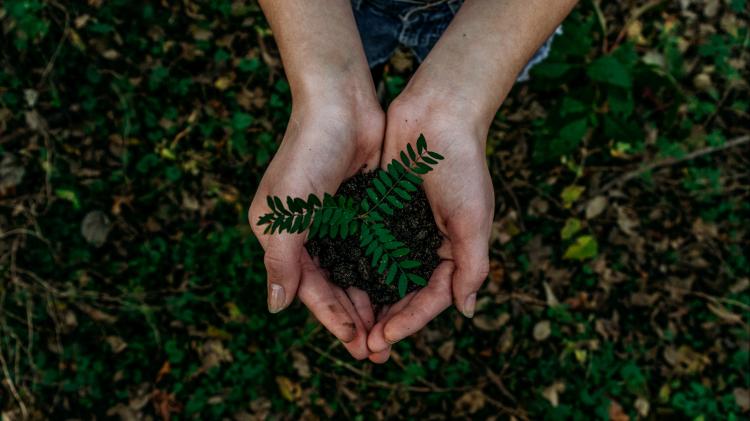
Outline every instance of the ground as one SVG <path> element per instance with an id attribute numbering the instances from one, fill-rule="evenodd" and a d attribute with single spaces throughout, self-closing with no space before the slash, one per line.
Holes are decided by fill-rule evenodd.
<path id="1" fill-rule="evenodd" d="M 745 0 L 582 2 L 568 18 L 548 60 L 531 72 L 532 80 L 514 88 L 495 119 L 486 148 L 498 200 L 491 247 L 492 269 L 472 321 L 449 309 L 420 333 L 396 346 L 388 365 L 355 361 L 299 304 L 273 317 L 265 311 L 265 279 L 260 248 L 250 232 L 246 212 L 259 178 L 281 139 L 290 110 L 290 94 L 272 36 L 256 3 L 240 0 L 162 2 L 5 0 L 0 5 L 0 406 L 3 419 L 138 418 L 165 419 L 465 418 L 566 419 L 742 419 L 750 409 L 750 260 L 750 152 L 748 105 L 748 7 Z M 387 65 L 382 88 L 386 101 L 398 94 L 416 63 L 402 51 Z"/>

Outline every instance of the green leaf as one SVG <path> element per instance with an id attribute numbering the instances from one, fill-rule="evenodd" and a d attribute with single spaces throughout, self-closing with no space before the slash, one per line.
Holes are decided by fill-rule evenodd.
<path id="1" fill-rule="evenodd" d="M 409 269 L 413 269 L 418 267 L 422 264 L 420 262 L 413 260 L 404 260 L 399 263 L 400 267 L 405 270 Z"/>
<path id="2" fill-rule="evenodd" d="M 304 216 L 302 215 L 298 215 L 292 218 L 294 219 L 294 220 L 291 226 L 290 231 L 290 232 L 294 233 L 298 232 L 303 220 Z"/>
<path id="3" fill-rule="evenodd" d="M 577 238 L 575 242 L 568 247 L 563 257 L 565 259 L 584 260 L 596 257 L 598 253 L 598 245 L 596 240 L 593 236 L 585 235 Z"/>
<path id="4" fill-rule="evenodd" d="M 377 264 L 383 254 L 384 250 L 381 248 L 376 248 L 374 252 L 371 264 L 372 267 L 376 267 Z"/>
<path id="5" fill-rule="evenodd" d="M 376 241 L 372 241 L 365 251 L 365 255 L 368 256 L 375 252 L 375 251 L 378 246 L 377 242 Z"/>
<path id="6" fill-rule="evenodd" d="M 308 237 L 310 239 L 315 238 L 321 225 L 322 215 L 322 211 L 319 209 L 314 212 L 313 218 Z"/>
<path id="7" fill-rule="evenodd" d="M 417 155 L 414 150 L 411 144 L 407 144 L 407 151 L 412 161 L 416 161 L 417 157 Z"/>
<path id="8" fill-rule="evenodd" d="M 324 223 L 321 224 L 321 225 L 318 233 L 321 238 L 325 238 L 328 237 L 329 233 L 329 229 L 330 227 L 328 224 Z"/>
<path id="9" fill-rule="evenodd" d="M 423 156 L 422 159 L 422 160 L 428 164 L 432 165 L 436 165 L 438 162 L 427 156 Z"/>
<path id="10" fill-rule="evenodd" d="M 343 216 L 343 210 L 340 208 L 335 208 L 337 209 L 333 209 L 333 212 L 329 222 L 332 225 L 337 225 L 342 218 Z"/>
<path id="11" fill-rule="evenodd" d="M 403 166 L 408 168 L 410 166 L 410 162 L 406 155 L 404 151 L 401 151 L 400 154 L 401 161 L 403 164 Z"/>
<path id="12" fill-rule="evenodd" d="M 391 179 L 388 174 L 384 171 L 379 169 L 378 174 L 378 175 L 380 179 L 383 183 L 384 184 L 389 187 L 392 187 L 393 183 Z"/>
<path id="13" fill-rule="evenodd" d="M 399 186 L 408 191 L 413 192 L 417 191 L 417 187 L 408 180 L 402 180 L 399 182 Z"/>
<path id="14" fill-rule="evenodd" d="M 253 122 L 252 116 L 246 113 L 242 112 L 235 112 L 232 118 L 231 125 L 233 130 L 238 131 L 243 131 L 249 127 Z"/>
<path id="15" fill-rule="evenodd" d="M 280 198 L 274 195 L 273 199 L 276 206 L 276 210 L 286 215 L 290 215 L 290 212 L 285 209 L 282 202 Z"/>
<path id="16" fill-rule="evenodd" d="M 422 179 L 419 177 L 409 172 L 408 172 L 403 176 L 409 181 L 416 185 L 418 185 L 422 183 Z"/>
<path id="17" fill-rule="evenodd" d="M 366 191 L 367 194 L 373 202 L 373 203 L 377 203 L 379 199 L 378 200 L 378 196 L 375 193 L 371 188 L 367 188 Z"/>
<path id="18" fill-rule="evenodd" d="M 398 271 L 397 264 L 396 262 L 393 262 L 390 267 L 387 274 L 385 281 L 386 284 L 389 285 L 393 282 Z"/>
<path id="19" fill-rule="evenodd" d="M 600 57 L 589 65 L 586 70 L 588 75 L 592 80 L 615 86 L 619 86 L 625 88 L 632 88 L 631 71 L 612 55 L 608 55 Z"/>
<path id="20" fill-rule="evenodd" d="M 341 237 L 342 239 L 346 239 L 348 237 L 349 233 L 349 223 L 345 222 L 340 225 L 341 226 L 340 231 Z"/>
<path id="21" fill-rule="evenodd" d="M 385 194 L 386 188 L 382 182 L 378 179 L 376 178 L 371 181 L 380 194 L 383 195 Z"/>
<path id="22" fill-rule="evenodd" d="M 568 240 L 579 231 L 582 227 L 581 221 L 576 218 L 568 218 L 566 221 L 564 226 L 561 231 L 561 238 L 564 240 Z"/>
<path id="23" fill-rule="evenodd" d="M 388 215 L 393 215 L 393 211 L 386 203 L 382 203 L 377 207 Z"/>
<path id="24" fill-rule="evenodd" d="M 388 261 L 388 255 L 384 254 L 381 259 L 377 270 L 379 274 L 381 274 L 382 275 L 387 267 Z"/>
<path id="25" fill-rule="evenodd" d="M 339 227 L 341 227 L 337 224 L 331 224 L 329 229 L 330 237 L 335 239 L 339 232 Z"/>
<path id="26" fill-rule="evenodd" d="M 398 209 L 403 209 L 404 205 L 394 197 L 390 195 L 386 197 L 387 201 L 394 207 Z"/>
<path id="27" fill-rule="evenodd" d="M 269 214 L 265 214 L 260 217 L 257 223 L 258 226 L 266 224 L 273 221 L 274 214 L 272 213 L 267 213 Z"/>
<path id="28" fill-rule="evenodd" d="M 409 273 L 410 274 L 407 274 L 409 280 L 414 283 L 418 285 L 422 286 L 426 285 L 427 281 L 425 279 L 418 275 Z"/>
<path id="29" fill-rule="evenodd" d="M 415 167 L 411 169 L 416 173 L 422 175 L 427 173 L 431 171 L 431 168 L 425 164 L 420 162 L 421 163 L 417 163 Z"/>
<path id="30" fill-rule="evenodd" d="M 398 286 L 399 296 L 403 297 L 406 295 L 407 285 L 407 278 L 402 272 L 399 277 Z"/>
<path id="31" fill-rule="evenodd" d="M 281 226 L 284 221 L 284 218 L 282 217 L 278 217 L 274 222 L 272 226 L 271 233 L 273 234 L 276 230 L 280 229 Z"/>
<path id="32" fill-rule="evenodd" d="M 300 212 L 298 211 L 302 210 L 297 208 L 297 204 L 290 196 L 286 196 L 286 200 L 287 208 L 288 209 L 292 212 Z"/>
<path id="33" fill-rule="evenodd" d="M 396 195 L 398 195 L 402 199 L 406 201 L 410 201 L 412 198 L 406 191 L 400 188 L 396 187 L 393 191 L 394 191 Z"/>
<path id="34" fill-rule="evenodd" d="M 392 257 L 399 258 L 407 255 L 410 251 L 411 250 L 405 247 L 404 248 L 400 248 L 396 250 L 395 250 L 390 253 Z"/>
<path id="35" fill-rule="evenodd" d="M 432 151 L 428 151 L 428 155 L 434 159 L 437 160 L 443 160 L 444 158 L 443 156 L 436 152 Z"/>
<path id="36" fill-rule="evenodd" d="M 571 185 L 564 188 L 560 195 L 563 201 L 563 206 L 566 208 L 570 208 L 575 201 L 577 201 L 585 190 L 585 187 L 580 186 L 576 185 Z"/>
<path id="37" fill-rule="evenodd" d="M 279 228 L 283 231 L 291 231 L 291 227 L 293 222 L 293 216 L 289 215 L 284 218 L 283 222 Z"/>
<path id="38" fill-rule="evenodd" d="M 404 166 L 401 163 L 394 159 L 389 165 L 392 165 L 393 170 L 393 174 L 397 176 L 404 173 L 406 170 Z"/>
<path id="39" fill-rule="evenodd" d="M 321 218 L 321 222 L 325 224 L 329 223 L 334 213 L 334 209 L 332 208 L 327 208 L 323 210 Z"/>
<path id="40" fill-rule="evenodd" d="M 385 242 L 384 247 L 388 250 L 393 250 L 401 247 L 405 245 L 402 242 L 398 241 L 391 241 L 386 243 Z"/>
<path id="41" fill-rule="evenodd" d="M 296 209 L 298 210 L 295 212 L 301 212 L 307 208 L 307 204 L 303 199 L 299 198 L 295 198 L 293 199 Z"/>
<path id="42" fill-rule="evenodd" d="M 420 155 L 422 154 L 425 149 L 427 149 L 426 140 L 423 134 L 420 133 L 416 145 L 417 143 L 417 149 Z"/>
<path id="43" fill-rule="evenodd" d="M 305 213 L 304 218 L 302 224 L 300 228 L 300 232 L 301 232 L 308 228 L 310 225 L 312 219 L 313 211 L 309 211 Z"/>
<path id="44" fill-rule="evenodd" d="M 267 196 L 267 203 L 269 208 L 274 212 L 275 212 L 275 204 L 271 196 Z"/>

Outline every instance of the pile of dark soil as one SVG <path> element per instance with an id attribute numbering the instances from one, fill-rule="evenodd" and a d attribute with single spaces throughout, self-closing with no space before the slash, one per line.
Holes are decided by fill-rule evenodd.
<path id="1" fill-rule="evenodd" d="M 338 238 L 334 240 L 329 238 L 312 240 L 305 244 L 310 254 L 319 258 L 320 265 L 329 272 L 330 280 L 343 288 L 354 286 L 367 292 L 373 304 L 388 304 L 400 299 L 395 281 L 390 285 L 385 285 L 385 276 L 378 274 L 377 269 L 371 266 L 371 258 L 366 256 L 364 250 L 360 248 L 358 235 L 344 240 Z M 406 244 L 411 251 L 407 258 L 421 262 L 421 266 L 412 272 L 428 280 L 440 261 L 437 251 L 441 243 L 441 235 L 437 228 L 428 201 L 422 189 L 412 193 L 413 199 L 401 209 L 395 209 L 392 216 L 382 215 L 385 219 L 384 223 L 396 238 Z M 366 189 L 376 174 L 372 172 L 354 176 L 343 183 L 337 193 L 360 201 L 366 196 Z M 410 283 L 408 293 L 421 287 Z"/>

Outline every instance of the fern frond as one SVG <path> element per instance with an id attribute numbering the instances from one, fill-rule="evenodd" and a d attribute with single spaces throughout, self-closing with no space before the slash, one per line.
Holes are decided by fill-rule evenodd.
<path id="1" fill-rule="evenodd" d="M 287 196 L 284 202 L 277 196 L 267 196 L 267 202 L 270 212 L 261 216 L 258 221 L 257 225 L 266 225 L 264 232 L 272 234 L 278 232 L 301 233 L 310 228 L 310 234 L 311 238 L 317 234 L 322 237 L 330 236 L 334 237 L 338 235 L 345 239 L 352 232 L 356 232 L 359 223 L 353 220 L 358 216 L 352 198 L 340 197 L 336 199 L 326 193 L 322 202 L 315 194 L 310 194 L 307 200 Z M 321 231 L 322 226 L 327 228 Z"/>
<path id="2" fill-rule="evenodd" d="M 398 287 L 400 296 L 404 296 L 410 280 L 416 283 L 426 284 L 423 278 L 408 271 L 421 266 L 420 262 L 413 260 L 400 260 L 405 256 L 409 254 L 410 250 L 403 242 L 398 241 L 388 229 L 381 223 L 366 222 L 361 225 L 360 236 L 360 247 L 365 250 L 365 256 L 371 257 L 371 266 L 377 269 L 378 273 L 385 276 L 385 282 L 390 285 L 395 279 L 399 279 Z"/>
<path id="3" fill-rule="evenodd" d="M 372 186 L 366 190 L 367 197 L 363 200 L 360 207 L 365 212 L 360 216 L 364 219 L 369 217 L 376 221 L 383 221 L 380 212 L 387 215 L 393 215 L 395 209 L 403 209 L 404 203 L 412 199 L 410 192 L 415 192 L 418 185 L 422 183 L 420 176 L 429 173 L 437 163 L 444 158 L 440 154 L 428 150 L 425 137 L 421 133 L 417 141 L 417 152 L 411 144 L 407 144 L 406 151 L 400 151 L 400 162 L 394 159 L 387 165 L 386 170 L 377 170 L 377 177 L 372 180 Z"/>

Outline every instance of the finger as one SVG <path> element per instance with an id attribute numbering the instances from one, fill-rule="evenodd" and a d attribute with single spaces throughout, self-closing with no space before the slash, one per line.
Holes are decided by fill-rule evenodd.
<path id="1" fill-rule="evenodd" d="M 489 258 L 488 243 L 480 235 L 454 241 L 453 253 L 456 269 L 453 275 L 452 285 L 454 301 L 457 308 L 460 311 L 467 317 L 473 317 L 475 309 L 477 292 L 487 277 L 489 272 Z"/>
<path id="2" fill-rule="evenodd" d="M 389 346 L 388 348 L 380 352 L 370 354 L 369 359 L 372 362 L 378 364 L 382 364 L 386 362 L 389 358 L 390 357 L 391 347 Z"/>
<path id="3" fill-rule="evenodd" d="M 307 253 L 304 254 L 302 271 L 303 276 L 298 293 L 299 300 L 307 306 L 320 323 L 336 337 L 345 344 L 353 341 L 357 335 L 357 330 L 355 322 L 334 293 L 333 289 L 314 264 Z"/>
<path id="4" fill-rule="evenodd" d="M 344 344 L 345 347 L 354 358 L 358 360 L 367 359 L 370 353 L 366 343 L 368 333 L 364 325 L 348 295 L 340 288 L 329 282 L 330 287 L 342 306 L 354 323 L 355 327 L 355 334 L 353 340 Z"/>
<path id="5" fill-rule="evenodd" d="M 346 292 L 364 325 L 365 328 L 368 332 L 373 327 L 375 318 L 372 304 L 367 293 L 359 288 L 353 287 L 348 287 Z"/>
<path id="6" fill-rule="evenodd" d="M 451 276 L 454 271 L 454 264 L 449 261 L 444 261 L 434 271 L 427 286 L 418 291 L 407 306 L 389 317 L 383 329 L 383 333 L 386 343 L 392 344 L 407 337 L 421 329 L 451 304 Z M 368 347 L 370 342 L 368 338 Z"/>
<path id="7" fill-rule="evenodd" d="M 298 235 L 285 233 L 272 236 L 265 241 L 265 247 L 264 262 L 267 273 L 268 301 L 268 308 L 271 313 L 276 313 L 284 309 L 293 301 L 299 285 L 301 272 L 301 264 L 300 260 L 304 246 L 302 237 Z"/>
<path id="8" fill-rule="evenodd" d="M 384 326 L 391 316 L 404 308 L 409 304 L 416 294 L 416 292 L 412 292 L 383 311 L 382 311 L 378 318 L 378 321 L 369 332 L 367 344 L 371 353 L 380 353 L 390 348 L 391 344 L 385 339 L 384 332 Z"/>

